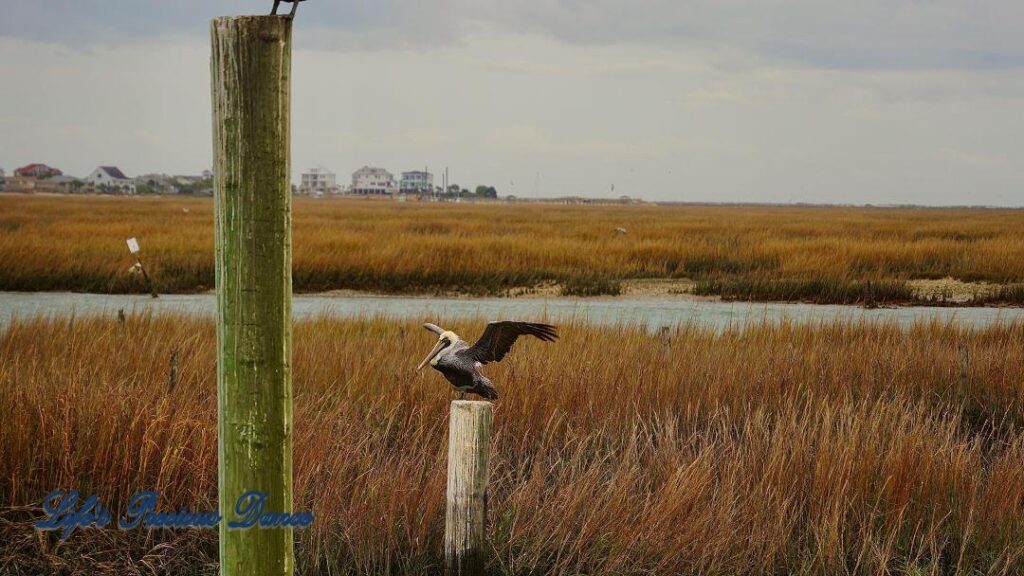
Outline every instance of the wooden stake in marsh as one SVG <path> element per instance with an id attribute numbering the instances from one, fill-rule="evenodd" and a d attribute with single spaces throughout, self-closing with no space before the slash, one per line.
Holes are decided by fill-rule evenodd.
<path id="1" fill-rule="evenodd" d="M 244 492 L 255 489 L 266 494 L 264 512 L 292 513 L 292 482 L 291 287 L 290 98 L 291 20 L 284 16 L 219 17 L 211 22 L 217 308 L 219 484 L 220 525 L 220 563 L 222 575 L 290 575 L 295 571 L 292 528 L 229 529 L 228 520 L 237 518 L 235 503 Z"/>
<path id="2" fill-rule="evenodd" d="M 141 250 L 137 240 L 134 236 L 126 240 L 127 245 L 131 254 L 136 258 L 136 263 L 132 266 L 130 270 L 140 272 L 142 275 L 146 286 L 153 298 L 158 298 L 158 294 L 155 287 L 148 274 L 141 260 Z"/>
<path id="3" fill-rule="evenodd" d="M 445 543 L 446 570 L 448 574 L 458 574 L 473 575 L 484 574 L 485 562 L 486 526 L 490 444 L 493 426 L 492 403 L 481 401 L 457 401 L 451 403 L 450 416 Z"/>

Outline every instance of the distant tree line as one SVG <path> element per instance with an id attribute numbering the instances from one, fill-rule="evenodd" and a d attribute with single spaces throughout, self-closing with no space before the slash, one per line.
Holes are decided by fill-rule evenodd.
<path id="1" fill-rule="evenodd" d="M 466 188 L 462 188 L 456 184 L 451 184 L 441 195 L 446 198 L 474 198 L 497 199 L 498 195 L 496 188 L 492 186 L 478 185 L 474 192 Z"/>

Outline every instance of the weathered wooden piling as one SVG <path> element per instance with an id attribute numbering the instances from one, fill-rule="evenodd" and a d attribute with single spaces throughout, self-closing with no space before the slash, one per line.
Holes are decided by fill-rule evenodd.
<path id="1" fill-rule="evenodd" d="M 486 561 L 485 549 L 490 445 L 493 426 L 492 403 L 480 401 L 452 401 L 450 411 L 447 483 L 447 503 L 445 537 L 445 550 L 446 570 L 448 574 L 478 575 L 483 574 Z"/>
<path id="2" fill-rule="evenodd" d="M 292 512 L 291 291 L 290 90 L 291 44 L 291 20 L 281 16 L 220 17 L 211 21 L 217 307 L 218 383 L 219 505 L 224 520 L 220 526 L 220 566 L 222 575 L 291 575 L 294 570 L 293 531 L 289 528 L 229 529 L 228 520 L 239 519 L 234 509 L 239 496 L 252 489 L 266 493 L 265 512 Z"/>

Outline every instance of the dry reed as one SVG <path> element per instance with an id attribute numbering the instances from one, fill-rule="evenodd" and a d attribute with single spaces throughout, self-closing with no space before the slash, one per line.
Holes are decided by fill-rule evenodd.
<path id="1" fill-rule="evenodd" d="M 294 284 L 297 291 L 355 289 L 394 292 L 460 291 L 477 294 L 499 294 L 509 289 L 547 282 L 562 283 L 567 294 L 589 295 L 617 292 L 618 280 L 632 278 L 691 278 L 726 295 L 743 294 L 772 299 L 792 297 L 820 301 L 845 300 L 861 301 L 874 296 L 862 290 L 867 282 L 893 287 L 893 297 L 906 298 L 900 281 L 943 278 L 1000 283 L 1024 282 L 1024 210 L 686 206 L 573 206 L 505 204 L 429 204 L 298 198 L 294 201 Z M 191 198 L 48 197 L 0 195 L 0 290 L 41 291 L 144 292 L 142 281 L 126 272 L 132 262 L 123 243 L 126 237 L 139 236 L 147 266 L 164 292 L 193 292 L 212 288 L 214 281 L 211 200 Z M 1003 294 L 1012 299 L 1021 295 L 1019 290 Z"/>
<path id="2" fill-rule="evenodd" d="M 978 331 L 933 323 L 904 329 L 891 325 L 834 323 L 817 325 L 775 324 L 720 331 L 685 325 L 654 336 L 638 329 L 564 325 L 559 343 L 521 342 L 508 361 L 488 368 L 504 395 L 497 405 L 490 512 L 491 570 L 501 574 L 1020 574 L 1024 568 L 1024 324 L 998 325 Z M 0 572 L 7 574 L 60 573 L 213 573 L 217 540 L 211 531 L 152 532 L 80 531 L 60 547 L 38 539 L 27 523 L 42 496 L 58 486 L 99 493 L 115 511 L 138 489 L 162 490 L 161 508 L 211 509 L 216 498 L 216 421 L 214 327 L 211 320 L 171 315 L 129 315 L 122 326 L 113 317 L 16 320 L 0 334 L 0 447 L 0 507 Z M 315 525 L 298 536 L 301 574 L 436 574 L 442 557 L 448 386 L 436 373 L 411 370 L 433 338 L 412 321 L 319 319 L 296 323 L 294 346 L 295 428 L 295 492 L 298 507 L 316 512 Z M 167 389 L 169 351 L 178 349 L 177 384 Z M 476 335 L 480 322 L 459 322 L 452 328 L 466 336 Z"/>

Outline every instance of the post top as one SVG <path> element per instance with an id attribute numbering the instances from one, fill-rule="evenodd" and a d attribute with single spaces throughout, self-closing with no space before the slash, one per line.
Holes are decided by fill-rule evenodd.
<path id="1" fill-rule="evenodd" d="M 451 409 L 479 410 L 483 409 L 490 410 L 492 406 L 492 403 L 488 401 L 476 400 L 453 400 L 451 403 Z"/>
<path id="2" fill-rule="evenodd" d="M 249 38 L 254 37 L 264 41 L 273 42 L 282 42 L 289 38 L 291 33 L 292 19 L 283 15 L 245 15 L 243 16 L 224 16 L 213 18 L 210 22 L 211 35 L 215 39 Z"/>
<path id="3" fill-rule="evenodd" d="M 265 21 L 290 20 L 287 15 L 281 14 L 274 15 L 264 14 L 262 15 L 235 15 L 214 17 L 210 22 L 225 23 L 235 21 Z"/>

